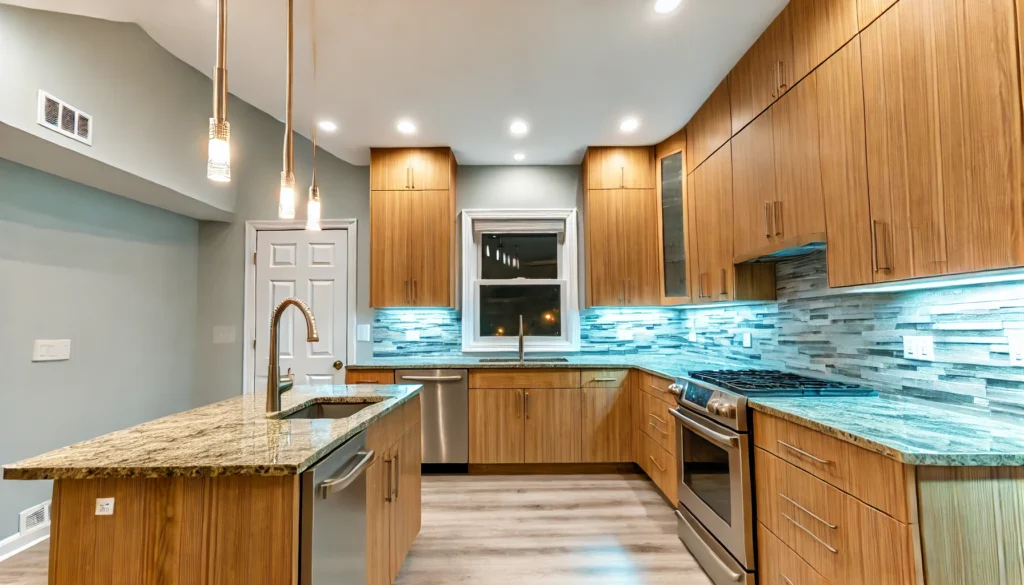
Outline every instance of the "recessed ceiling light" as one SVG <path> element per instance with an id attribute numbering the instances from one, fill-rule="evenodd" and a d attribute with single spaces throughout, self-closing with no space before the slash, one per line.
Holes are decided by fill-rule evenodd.
<path id="1" fill-rule="evenodd" d="M 526 157 L 524 153 L 515 153 L 513 157 L 515 161 L 519 162 L 524 161 Z"/>
<path id="2" fill-rule="evenodd" d="M 326 132 L 331 133 L 336 132 L 338 128 L 337 124 L 329 120 L 323 120 L 318 123 L 318 127 L 322 130 Z"/>
<path id="3" fill-rule="evenodd" d="M 397 130 L 401 133 L 406 135 L 410 135 L 415 134 L 417 130 L 417 126 L 412 120 L 406 119 L 400 119 L 396 125 Z"/>
<path id="4" fill-rule="evenodd" d="M 629 133 L 635 131 L 639 126 L 639 120 L 634 117 L 626 117 L 620 124 L 620 130 Z"/>
<path id="5" fill-rule="evenodd" d="M 655 11 L 660 14 L 666 14 L 671 12 L 678 8 L 681 3 L 681 0 L 656 0 L 654 7 Z"/>
<path id="6" fill-rule="evenodd" d="M 528 124 L 524 120 L 518 119 L 512 122 L 510 126 L 510 133 L 515 136 L 522 136 L 527 134 L 529 130 Z"/>

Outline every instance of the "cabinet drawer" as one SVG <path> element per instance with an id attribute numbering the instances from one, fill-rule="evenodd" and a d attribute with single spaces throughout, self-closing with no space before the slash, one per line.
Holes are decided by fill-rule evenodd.
<path id="1" fill-rule="evenodd" d="M 678 490 L 677 467 L 675 456 L 664 449 L 645 433 L 639 433 L 642 445 L 641 450 L 641 460 L 640 465 L 663 494 L 673 503 L 678 502 Z"/>
<path id="2" fill-rule="evenodd" d="M 395 384 L 394 370 L 346 370 L 346 384 Z"/>
<path id="3" fill-rule="evenodd" d="M 668 386 L 674 383 L 674 380 L 667 379 L 643 372 L 640 372 L 640 388 L 646 393 L 672 405 L 676 405 L 676 399 L 674 395 L 670 393 Z"/>
<path id="4" fill-rule="evenodd" d="M 899 520 L 908 523 L 912 521 L 912 507 L 909 499 L 913 494 L 911 474 L 913 470 L 894 460 L 816 431 L 760 412 L 754 412 L 754 437 L 755 445 L 831 484 Z"/>
<path id="5" fill-rule="evenodd" d="M 641 428 L 653 441 L 672 455 L 676 454 L 676 427 L 675 420 L 669 412 L 670 406 L 658 399 L 646 394 L 641 394 L 641 403 L 643 408 L 642 415 Z"/>
<path id="6" fill-rule="evenodd" d="M 581 371 L 581 387 L 586 388 L 590 387 L 609 388 L 617 388 L 626 384 L 629 372 L 628 368 L 619 370 L 585 370 Z"/>
<path id="7" fill-rule="evenodd" d="M 469 387 L 474 388 L 484 389 L 491 388 L 497 389 L 520 388 L 580 388 L 580 370 L 526 369 L 490 369 L 488 370 L 472 370 L 470 374 Z"/>
<path id="8" fill-rule="evenodd" d="M 758 447 L 755 457 L 758 521 L 762 524 L 833 585 L 916 585 L 912 528 L 876 510 L 834 487 Z"/>
<path id="9" fill-rule="evenodd" d="M 761 582 L 769 584 L 790 585 L 830 585 L 830 583 L 825 579 L 791 549 L 783 543 L 762 524 L 758 524 L 759 569 Z"/>

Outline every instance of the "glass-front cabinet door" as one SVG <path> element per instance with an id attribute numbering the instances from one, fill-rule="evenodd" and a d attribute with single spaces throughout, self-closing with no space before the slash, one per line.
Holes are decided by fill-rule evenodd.
<path id="1" fill-rule="evenodd" d="M 688 231 L 686 227 L 685 214 L 686 194 L 684 189 L 685 181 L 685 141 L 681 131 L 657 146 L 657 187 L 660 200 L 661 240 L 662 305 L 685 304 L 691 302 L 689 284 L 687 276 L 688 248 Z"/>

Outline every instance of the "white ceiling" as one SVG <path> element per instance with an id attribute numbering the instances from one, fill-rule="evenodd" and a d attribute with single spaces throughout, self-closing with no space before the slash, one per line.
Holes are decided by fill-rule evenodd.
<path id="1" fill-rule="evenodd" d="M 636 145 L 657 143 L 680 128 L 789 0 L 685 0 L 677 11 L 664 16 L 654 13 L 652 0 L 317 0 L 319 78 L 315 104 L 311 89 L 309 0 L 296 0 L 296 125 L 306 136 L 312 119 L 328 118 L 340 125 L 337 133 L 317 137 L 326 150 L 351 163 L 368 164 L 370 146 L 452 145 L 460 164 L 513 164 L 513 152 L 525 152 L 525 164 L 579 164 L 586 145 Z M 4 0 L 18 5 L 139 24 L 153 39 L 182 60 L 209 76 L 214 66 L 215 0 Z M 284 108 L 284 0 L 229 0 L 229 74 L 230 92 L 281 120 Z M 412 117 L 420 126 L 417 136 L 405 137 L 394 130 L 397 118 Z M 507 128 L 515 116 L 530 122 L 528 136 L 513 139 Z M 627 136 L 618 130 L 620 120 L 630 114 L 642 120 L 639 130 Z"/>

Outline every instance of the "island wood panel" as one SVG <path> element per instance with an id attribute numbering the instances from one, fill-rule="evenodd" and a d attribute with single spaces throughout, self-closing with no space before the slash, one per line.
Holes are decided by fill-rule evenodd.
<path id="1" fill-rule="evenodd" d="M 524 459 L 525 463 L 581 463 L 581 390 L 577 388 L 535 388 L 524 390 L 525 422 Z"/>
<path id="2" fill-rule="evenodd" d="M 914 540 L 915 526 L 902 523 L 758 447 L 755 458 L 758 521 L 795 552 L 832 585 L 919 585 Z"/>
<path id="3" fill-rule="evenodd" d="M 920 526 L 925 570 L 928 585 L 1006 585 L 1024 582 L 1024 467 L 921 467 L 918 471 L 918 485 L 920 492 Z"/>
<path id="4" fill-rule="evenodd" d="M 377 454 L 376 459 L 366 471 L 367 482 L 366 487 L 367 507 L 366 511 L 367 525 L 367 585 L 391 585 L 391 516 L 389 512 L 389 485 L 391 458 L 389 450 Z"/>
<path id="5" fill-rule="evenodd" d="M 470 371 L 469 386 L 474 389 L 495 388 L 495 389 L 510 388 L 580 388 L 581 375 L 580 370 L 570 369 L 481 369 Z"/>
<path id="6" fill-rule="evenodd" d="M 871 239 L 871 214 L 869 203 L 860 40 L 858 36 L 814 72 L 817 92 L 819 130 L 824 139 L 820 141 L 820 168 L 827 237 L 827 264 L 829 287 L 839 287 L 871 283 L 874 278 L 875 261 L 871 254 L 877 254 Z"/>
<path id="7" fill-rule="evenodd" d="M 298 582 L 299 476 L 240 476 L 204 478 L 56 480 L 54 488 L 50 570 L 50 585 L 93 585 L 99 583 L 128 583 L 146 585 L 241 583 L 276 585 Z M 96 498 L 115 497 L 114 515 L 95 516 Z M 274 534 L 274 539 L 249 538 L 250 534 Z"/>
<path id="8" fill-rule="evenodd" d="M 913 523 L 916 516 L 916 500 L 913 485 L 913 467 L 808 428 L 759 412 L 754 412 L 754 441 L 755 445 L 833 485 L 904 523 Z"/>
<path id="9" fill-rule="evenodd" d="M 420 492 L 421 478 L 421 443 L 420 428 L 418 424 L 411 428 L 396 444 L 391 450 L 392 466 L 390 514 L 390 578 L 392 583 L 401 569 L 407 554 L 420 529 L 421 519 L 421 496 Z"/>
<path id="10" fill-rule="evenodd" d="M 624 381 L 618 386 L 597 386 L 585 387 L 581 390 L 582 398 L 582 446 L 581 461 L 587 463 L 612 463 L 633 461 L 631 454 L 631 433 L 630 385 Z"/>
<path id="11" fill-rule="evenodd" d="M 493 464 L 524 463 L 525 426 L 523 419 L 524 396 L 522 389 L 481 389 L 471 388 L 469 392 L 469 463 L 474 464 Z"/>
<path id="12" fill-rule="evenodd" d="M 394 370 L 356 370 L 346 369 L 346 384 L 395 384 L 395 379 Z"/>

